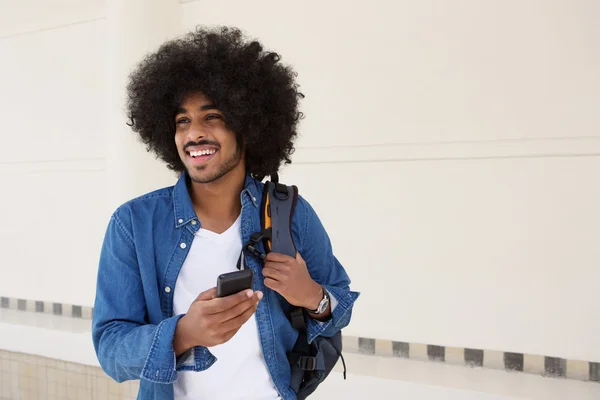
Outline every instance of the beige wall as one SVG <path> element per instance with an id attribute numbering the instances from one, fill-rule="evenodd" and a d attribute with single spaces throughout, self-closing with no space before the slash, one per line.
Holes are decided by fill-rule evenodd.
<path id="1" fill-rule="evenodd" d="M 600 90 L 597 16 L 600 6 L 595 0 L 561 1 L 445 1 L 301 2 L 291 7 L 288 2 L 223 0 L 215 4 L 201 1 L 182 4 L 182 32 L 200 23 L 238 25 L 280 53 L 297 69 L 304 94 L 302 136 L 292 166 L 284 170 L 283 179 L 297 184 L 319 213 L 330 232 L 334 246 L 353 279 L 355 289 L 363 292 L 347 334 L 412 342 L 513 351 L 600 362 L 600 305 L 595 294 L 599 286 L 600 236 L 600 157 Z M 5 189 L 1 205 L 0 295 L 92 305 L 97 255 L 106 222 L 103 145 L 106 85 L 102 2 L 93 2 L 95 13 L 83 8 L 87 1 L 70 1 L 69 15 L 37 12 L 24 23 L 14 22 L 25 13 L 3 14 L 0 35 L 0 183 Z M 92 21 L 50 30 L 49 19 L 57 25 L 79 21 Z"/>
<path id="2" fill-rule="evenodd" d="M 6 32 L 0 43 L 0 183 L 3 189 L 0 204 L 0 241 L 2 248 L 0 255 L 0 292 L 8 296 L 82 304 L 90 304 L 93 299 L 95 267 L 107 217 L 104 208 L 104 191 L 105 149 L 103 137 L 106 133 L 104 64 L 106 56 L 103 48 L 104 20 L 100 20 L 34 32 L 16 32 L 12 37 Z M 21 13 L 7 17 L 23 18 Z M 1 19 L 0 26 L 4 26 L 4 13 Z"/>

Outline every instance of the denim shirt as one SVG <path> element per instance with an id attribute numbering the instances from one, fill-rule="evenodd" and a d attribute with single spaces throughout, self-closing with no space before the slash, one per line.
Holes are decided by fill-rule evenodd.
<path id="1" fill-rule="evenodd" d="M 114 212 L 108 225 L 101 251 L 97 281 L 97 288 L 92 325 L 93 344 L 102 369 L 117 382 L 140 379 L 139 399 L 170 400 L 174 398 L 173 383 L 181 370 L 202 372 L 218 361 L 207 348 L 199 346 L 186 353 L 183 359 L 177 359 L 172 345 L 176 324 L 183 315 L 173 315 L 173 299 L 176 280 L 200 225 L 188 192 L 185 172 L 174 186 L 161 189 L 125 203 Z M 353 305 L 360 294 L 349 289 L 350 280 L 342 265 L 333 254 L 330 240 L 319 218 L 308 202 L 299 195 L 293 219 L 293 236 L 296 246 L 306 263 L 311 277 L 325 288 L 337 301 L 330 319 L 324 322 L 308 319 L 309 342 L 321 335 L 328 338 L 349 324 Z M 292 350 L 298 335 L 286 316 L 290 306 L 281 295 L 264 286 L 261 259 L 247 255 L 246 264 L 254 273 L 253 289 L 262 291 L 264 295 L 256 310 L 256 321 L 265 362 L 276 389 L 283 399 L 295 399 L 295 395 L 289 386 L 290 369 L 286 353 Z M 249 240 L 251 234 L 261 230 L 259 211 L 264 184 L 248 176 L 241 194 L 241 232 L 244 243 Z"/>

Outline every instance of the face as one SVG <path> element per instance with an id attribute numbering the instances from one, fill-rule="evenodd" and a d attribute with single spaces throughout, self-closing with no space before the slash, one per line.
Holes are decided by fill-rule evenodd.
<path id="1" fill-rule="evenodd" d="M 207 97 L 200 93 L 196 93 L 186 97 L 180 106 L 175 119 L 175 140 L 179 155 L 192 181 L 198 183 L 210 183 L 218 180 L 237 167 L 241 167 L 242 151 L 236 139 L 236 134 L 227 128 L 223 115 Z"/>

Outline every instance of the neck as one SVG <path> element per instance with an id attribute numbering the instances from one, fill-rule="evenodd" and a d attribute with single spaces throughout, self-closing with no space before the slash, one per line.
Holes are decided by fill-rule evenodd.
<path id="1" fill-rule="evenodd" d="M 244 168 L 235 168 L 216 181 L 209 183 L 197 183 L 192 181 L 189 189 L 191 200 L 197 215 L 205 228 L 218 231 L 231 225 L 237 218 L 241 211 L 241 203 L 240 194 L 244 187 L 246 177 Z"/>

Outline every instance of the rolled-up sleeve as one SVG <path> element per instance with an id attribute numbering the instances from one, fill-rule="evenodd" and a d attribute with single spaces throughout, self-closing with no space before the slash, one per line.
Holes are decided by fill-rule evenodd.
<path id="1" fill-rule="evenodd" d="M 353 306 L 361 293 L 350 290 L 351 281 L 345 269 L 334 254 L 329 236 L 317 214 L 309 203 L 299 196 L 299 204 L 303 210 L 304 228 L 300 252 L 307 265 L 312 278 L 324 287 L 335 300 L 331 318 L 323 322 L 308 318 L 308 325 L 307 330 L 309 343 L 319 336 L 331 337 L 350 323 Z"/>

